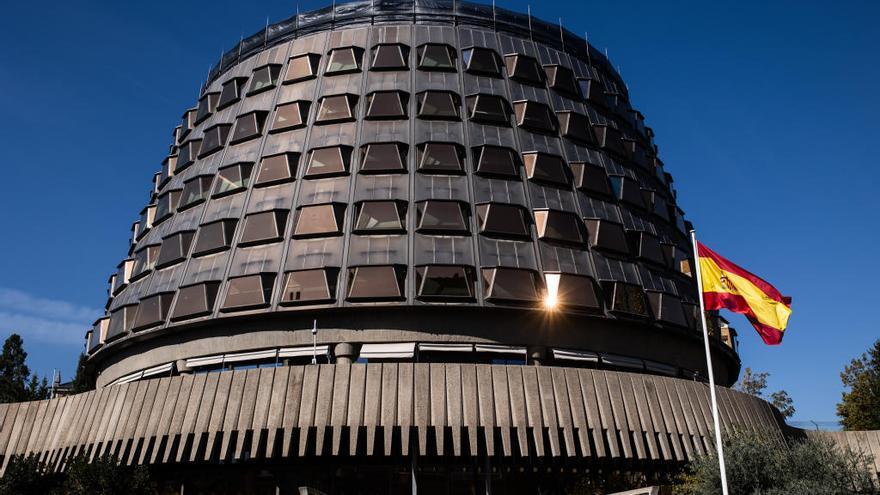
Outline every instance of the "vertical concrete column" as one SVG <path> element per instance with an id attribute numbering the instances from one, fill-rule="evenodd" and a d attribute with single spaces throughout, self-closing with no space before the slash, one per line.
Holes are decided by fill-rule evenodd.
<path id="1" fill-rule="evenodd" d="M 546 347 L 540 346 L 529 346 L 527 349 L 527 364 L 538 366 L 546 364 L 546 357 L 547 351 Z"/>
<path id="2" fill-rule="evenodd" d="M 355 346 L 349 343 L 340 343 L 335 345 L 334 350 L 334 356 L 335 354 L 337 364 L 350 364 L 357 359 L 357 350 Z"/>

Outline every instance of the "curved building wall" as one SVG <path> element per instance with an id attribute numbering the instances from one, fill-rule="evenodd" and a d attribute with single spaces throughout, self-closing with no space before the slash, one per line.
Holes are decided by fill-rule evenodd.
<path id="1" fill-rule="evenodd" d="M 549 25 L 513 13 L 460 3 L 452 10 L 409 4 L 372 6 L 360 3 L 289 19 L 242 43 L 233 59 L 227 54 L 178 128 L 133 234 L 130 252 L 112 278 L 106 315 L 89 334 L 88 351 L 104 385 L 141 371 L 208 355 L 254 351 L 310 344 L 314 319 L 319 325 L 318 342 L 333 354 L 338 343 L 435 343 L 509 346 L 536 362 L 549 362 L 569 351 L 610 363 L 619 356 L 674 375 L 691 376 L 704 368 L 685 220 L 642 115 L 631 107 L 625 85 L 602 56 L 566 32 L 555 42 Z M 739 364 L 734 350 L 718 341 L 714 342 L 720 383 L 735 382 Z"/>

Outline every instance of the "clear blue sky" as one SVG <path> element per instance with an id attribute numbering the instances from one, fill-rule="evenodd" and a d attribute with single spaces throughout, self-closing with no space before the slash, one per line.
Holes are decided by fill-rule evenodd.
<path id="1" fill-rule="evenodd" d="M 588 30 L 590 40 L 620 66 L 635 105 L 655 130 L 661 156 L 675 179 L 680 202 L 706 244 L 760 275 L 794 298 L 794 313 L 783 346 L 765 347 L 742 317 L 730 316 L 740 333 L 743 364 L 772 373 L 770 387 L 790 390 L 798 411 L 795 419 L 832 420 L 841 389 L 838 374 L 845 364 L 880 336 L 874 310 L 878 307 L 877 216 L 880 211 L 880 125 L 880 66 L 878 62 L 880 2 L 733 1 L 727 2 L 610 2 L 534 1 L 532 14 L 553 22 L 561 16 L 566 27 L 578 34 Z M 158 169 L 180 114 L 194 103 L 209 66 L 243 34 L 248 35 L 295 12 L 296 2 L 93 2 L 7 2 L 0 23 L 0 157 L 0 338 L 15 330 L 24 335 L 32 369 L 48 375 L 55 366 L 71 376 L 83 334 L 105 301 L 106 280 L 125 253 L 130 225 L 146 202 L 151 175 Z M 498 1 L 500 7 L 526 11 L 525 1 Z M 324 4 L 306 0 L 299 5 L 304 11 Z"/>

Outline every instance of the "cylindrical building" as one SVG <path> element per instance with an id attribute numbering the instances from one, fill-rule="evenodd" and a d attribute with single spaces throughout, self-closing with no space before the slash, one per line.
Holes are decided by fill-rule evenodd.
<path id="1" fill-rule="evenodd" d="M 211 472 L 218 463 L 237 462 L 233 469 L 310 466 L 296 483 L 339 493 L 349 483 L 394 487 L 427 480 L 456 494 L 474 483 L 506 493 L 556 490 L 580 468 L 660 472 L 710 448 L 711 421 L 687 223 L 644 116 L 631 105 L 626 86 L 604 55 L 559 26 L 490 6 L 440 0 L 429 2 L 355 2 L 292 17 L 244 40 L 223 56 L 177 128 L 133 232 L 129 252 L 111 278 L 107 313 L 87 335 L 88 364 L 99 372 L 97 391 L 64 398 L 41 418 L 52 432 L 23 446 L 58 463 L 75 452 L 113 452 L 128 462 L 167 464 L 174 476 Z M 774 410 L 762 401 L 720 387 L 724 424 L 779 429 Z M 733 330 L 714 317 L 712 349 L 719 384 L 732 385 L 740 371 Z"/>

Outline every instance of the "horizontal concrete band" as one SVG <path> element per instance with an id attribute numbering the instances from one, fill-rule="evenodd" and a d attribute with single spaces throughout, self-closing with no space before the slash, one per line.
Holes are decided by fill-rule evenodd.
<path id="1" fill-rule="evenodd" d="M 452 364 L 373 363 L 299 366 L 241 370 L 138 381 L 57 399 L 0 405 L 0 450 L 4 471 L 12 454 L 33 454 L 61 469 L 69 458 L 80 453 L 93 457 L 110 451 L 130 464 L 278 458 L 319 455 L 433 455 L 574 458 L 630 462 L 650 461 L 683 462 L 712 449 L 712 424 L 708 385 L 674 378 L 620 372 L 556 367 Z M 771 405 L 757 398 L 718 386 L 721 421 L 725 429 L 737 426 L 783 434 Z"/>

